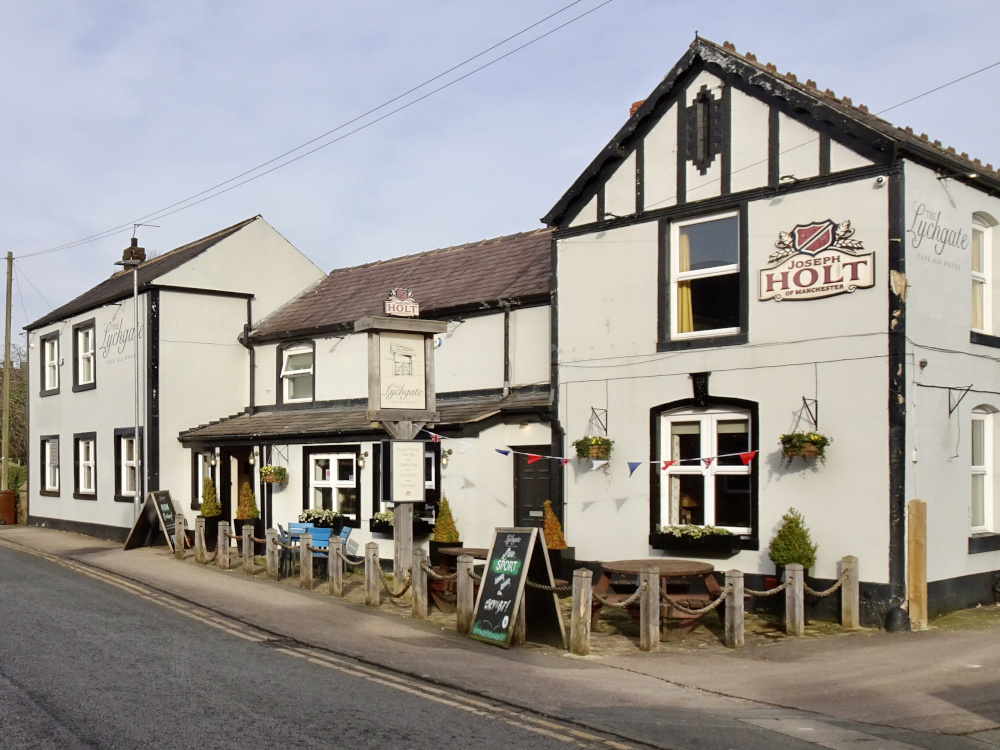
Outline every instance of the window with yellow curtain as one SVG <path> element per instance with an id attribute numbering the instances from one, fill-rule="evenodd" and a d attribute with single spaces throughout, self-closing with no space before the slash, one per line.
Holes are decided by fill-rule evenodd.
<path id="1" fill-rule="evenodd" d="M 672 301 L 671 330 L 672 338 L 678 338 L 735 333 L 739 331 L 740 315 L 739 218 L 736 212 L 674 223 L 671 229 L 671 289 Z"/>

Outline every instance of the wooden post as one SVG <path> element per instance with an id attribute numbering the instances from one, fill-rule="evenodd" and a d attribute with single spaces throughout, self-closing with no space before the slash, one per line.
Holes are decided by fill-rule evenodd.
<path id="1" fill-rule="evenodd" d="M 841 562 L 841 574 L 848 573 L 841 590 L 841 625 L 847 629 L 860 629 L 860 600 L 859 567 L 858 557 L 852 556 L 845 556 Z"/>
<path id="2" fill-rule="evenodd" d="M 279 580 L 279 548 L 276 543 L 278 539 L 278 534 L 277 530 L 273 528 L 268 528 L 265 533 L 266 544 L 265 545 L 265 561 L 267 578 L 274 580 Z"/>
<path id="3" fill-rule="evenodd" d="M 217 557 L 217 561 L 219 569 L 230 570 L 230 561 L 229 557 L 230 545 L 230 541 L 228 537 L 230 525 L 226 520 L 218 524 Z"/>
<path id="4" fill-rule="evenodd" d="M 343 597 L 343 591 L 344 561 L 339 553 L 342 552 L 343 544 L 340 539 L 334 540 L 331 538 L 328 557 L 328 572 L 329 594 L 338 597 Z"/>
<path id="5" fill-rule="evenodd" d="M 473 571 L 474 557 L 462 554 L 457 559 L 456 600 L 456 607 L 457 617 L 456 626 L 458 634 L 467 635 L 471 632 L 474 615 L 474 582 L 470 575 Z"/>
<path id="6" fill-rule="evenodd" d="M 744 597 L 744 575 L 742 571 L 729 569 L 726 573 L 726 586 L 733 587 L 725 600 L 725 645 L 730 648 L 738 648 L 744 646 L 744 616 L 745 612 Z"/>
<path id="7" fill-rule="evenodd" d="M 581 568 L 574 571 L 573 576 L 570 652 L 575 655 L 584 656 L 590 654 L 590 643 L 592 600 L 592 570 Z"/>
<path id="8" fill-rule="evenodd" d="M 299 542 L 300 568 L 300 586 L 305 589 L 311 590 L 313 586 L 313 554 L 308 548 L 311 544 L 311 534 L 305 533 L 300 535 Z"/>
<path id="9" fill-rule="evenodd" d="M 657 651 L 660 637 L 660 609 L 659 568 L 651 567 L 644 572 L 640 573 L 640 584 L 646 587 L 640 597 L 640 651 Z"/>
<path id="10" fill-rule="evenodd" d="M 176 559 L 183 560 L 185 556 L 186 543 L 186 519 L 183 517 L 177 517 L 175 525 L 174 551 Z"/>
<path id="11" fill-rule="evenodd" d="M 205 540 L 205 518 L 201 516 L 196 517 L 195 534 L 195 558 L 197 563 L 205 563 L 207 556 L 207 550 Z"/>
<path id="12" fill-rule="evenodd" d="M 914 498 L 908 504 L 906 564 L 907 562 L 907 597 L 909 604 L 909 616 L 912 630 L 927 630 L 928 617 L 927 568 L 927 519 L 926 502 Z"/>
<path id="13" fill-rule="evenodd" d="M 394 507 L 394 526 L 393 530 L 394 542 L 394 556 L 393 573 L 395 581 L 403 581 L 412 562 L 413 548 L 413 503 L 396 503 Z"/>
<path id="14" fill-rule="evenodd" d="M 526 642 L 526 598 L 523 593 L 518 606 L 515 623 L 511 638 L 511 645 L 516 646 L 523 646 Z"/>
<path id="15" fill-rule="evenodd" d="M 365 545 L 365 601 L 367 606 L 377 608 L 380 606 L 380 583 L 378 566 L 380 565 L 377 554 L 378 544 L 374 542 L 370 542 Z"/>
<path id="16" fill-rule="evenodd" d="M 427 552 L 422 549 L 414 549 L 412 560 L 411 586 L 412 598 L 412 617 L 418 619 L 426 619 L 428 615 L 428 595 L 427 574 L 425 568 Z"/>
<path id="17" fill-rule="evenodd" d="M 254 523 L 250 522 L 244 524 L 242 528 L 242 543 L 243 573 L 249 575 L 253 576 L 254 568 L 253 560 L 254 544 L 253 539 Z"/>
<path id="18" fill-rule="evenodd" d="M 785 569 L 786 577 L 791 583 L 785 591 L 786 617 L 786 634 L 793 636 L 802 636 L 804 632 L 804 571 L 802 565 L 798 563 L 790 563 Z"/>

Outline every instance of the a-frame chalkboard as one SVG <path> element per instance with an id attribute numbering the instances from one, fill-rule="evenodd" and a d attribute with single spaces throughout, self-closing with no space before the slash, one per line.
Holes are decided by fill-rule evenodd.
<path id="1" fill-rule="evenodd" d="M 162 531 L 170 551 L 174 551 L 173 543 L 176 526 L 176 521 L 179 516 L 173 504 L 169 491 L 155 491 L 148 494 L 136 520 L 124 544 L 123 550 L 127 550 L 151 544 L 157 530 Z"/>
<path id="2" fill-rule="evenodd" d="M 527 635 L 531 640 L 545 642 L 566 648 L 565 630 L 559 609 L 558 597 L 555 593 L 526 587 L 526 581 L 552 586 L 554 582 L 544 539 L 535 527 L 522 528 L 496 528 L 480 586 L 470 636 L 475 639 L 508 648 L 520 608 L 525 607 Z"/>

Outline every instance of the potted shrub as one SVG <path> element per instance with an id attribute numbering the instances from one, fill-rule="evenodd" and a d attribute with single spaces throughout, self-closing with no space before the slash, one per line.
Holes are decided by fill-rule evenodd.
<path id="1" fill-rule="evenodd" d="M 311 523 L 318 528 L 331 528 L 335 533 L 339 534 L 343 527 L 346 520 L 340 512 L 321 508 L 310 508 L 305 510 L 299 515 L 298 520 L 301 523 Z"/>
<path id="2" fill-rule="evenodd" d="M 803 515 L 791 507 L 788 512 L 783 515 L 781 526 L 769 545 L 768 554 L 780 576 L 786 566 L 792 563 L 800 563 L 807 572 L 815 563 L 816 559 L 817 545 L 812 542 L 809 531 L 804 522 Z"/>
<path id="3" fill-rule="evenodd" d="M 429 543 L 431 565 L 441 565 L 441 557 L 438 550 L 445 547 L 461 547 L 462 543 L 450 509 L 450 505 L 446 497 L 442 496 L 439 506 L 437 517 L 432 536 Z"/>
<path id="4" fill-rule="evenodd" d="M 287 476 L 287 471 L 285 467 L 281 466 L 269 466 L 261 466 L 259 470 L 261 481 L 267 483 L 285 483 Z"/>
<path id="5" fill-rule="evenodd" d="M 202 500 L 199 514 L 205 519 L 205 542 L 207 550 L 215 550 L 218 536 L 218 527 L 221 516 L 221 505 L 218 501 L 213 481 L 210 477 L 205 477 L 203 483 Z"/>
<path id="6" fill-rule="evenodd" d="M 550 499 L 543 502 L 543 534 L 548 552 L 553 574 L 556 578 L 570 580 L 575 562 L 575 548 L 567 546 L 560 522 L 552 508 Z"/>
<path id="7" fill-rule="evenodd" d="M 794 457 L 799 456 L 807 458 L 815 457 L 825 464 L 825 448 L 832 440 L 820 433 L 811 431 L 798 431 L 792 433 L 784 434 L 779 437 L 779 441 L 782 447 L 782 461 L 785 467 L 789 467 Z"/>
<path id="8" fill-rule="evenodd" d="M 576 455 L 578 459 L 586 459 L 609 460 L 614 441 L 605 437 L 597 436 L 591 436 L 578 439 L 572 443 L 576 451 Z"/>
<path id="9" fill-rule="evenodd" d="M 249 482 L 245 481 L 241 486 L 237 508 L 235 526 L 237 527 L 234 533 L 240 534 L 246 533 L 245 529 L 249 528 L 251 535 L 258 536 L 257 521 L 260 515 L 253 491 L 251 490 Z"/>
<path id="10" fill-rule="evenodd" d="M 737 553 L 737 537 L 726 529 L 709 525 L 702 526 L 690 524 L 660 526 L 656 533 L 650 535 L 649 543 L 651 547 L 675 554 L 711 558 L 729 558 Z"/>

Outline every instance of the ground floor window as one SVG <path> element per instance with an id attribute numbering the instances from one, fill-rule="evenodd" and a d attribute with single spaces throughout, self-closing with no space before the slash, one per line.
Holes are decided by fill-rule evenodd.
<path id="1" fill-rule="evenodd" d="M 343 453 L 317 453 L 308 456 L 309 496 L 308 507 L 337 511 L 353 520 L 358 520 L 359 506 L 359 489 L 357 459 L 358 455 L 355 451 Z"/>
<path id="2" fill-rule="evenodd" d="M 659 428 L 660 438 L 660 516 L 662 524 L 676 524 L 708 525 L 727 528 L 734 534 L 749 534 L 752 530 L 753 504 L 750 465 L 745 463 L 739 454 L 751 451 L 749 411 L 718 408 L 695 408 L 671 411 L 661 415 Z"/>
<path id="3" fill-rule="evenodd" d="M 59 436 L 42 436 L 41 441 L 41 456 L 42 460 L 41 489 L 42 494 L 51 495 L 59 495 L 60 485 Z"/>
<path id="4" fill-rule="evenodd" d="M 980 533 L 993 531 L 993 496 L 992 485 L 994 476 L 993 463 L 993 437 L 994 415 L 990 408 L 981 406 L 973 410 L 971 432 L 971 533 Z"/>
<path id="5" fill-rule="evenodd" d="M 96 433 L 82 433 L 74 435 L 75 481 L 74 496 L 83 499 L 96 499 Z"/>

